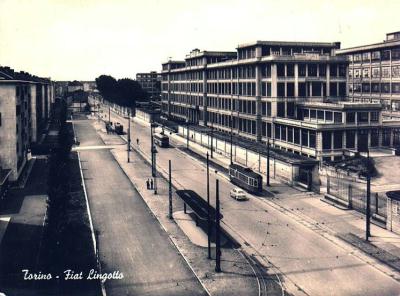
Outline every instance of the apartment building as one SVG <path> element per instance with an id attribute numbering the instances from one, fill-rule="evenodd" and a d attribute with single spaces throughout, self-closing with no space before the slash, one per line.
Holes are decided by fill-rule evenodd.
<path id="1" fill-rule="evenodd" d="M 240 45 L 233 52 L 223 52 L 194 50 L 181 61 L 168 61 L 162 65 L 162 112 L 170 119 L 213 127 L 224 132 L 230 132 L 251 140 L 264 143 L 269 139 L 272 145 L 285 151 L 325 161 L 338 160 L 356 151 L 364 151 L 369 147 L 392 146 L 400 143 L 394 136 L 396 130 L 400 125 L 393 121 L 385 125 L 381 112 L 381 105 L 379 101 L 358 102 L 349 99 L 347 86 L 348 60 L 346 56 L 339 56 L 334 53 L 340 48 L 340 43 L 258 41 L 253 43 Z"/>
<path id="2" fill-rule="evenodd" d="M 148 73 L 137 73 L 136 76 L 136 81 L 141 85 L 142 89 L 148 93 L 151 99 L 155 100 L 159 100 L 160 96 L 160 87 L 161 75 L 155 71 L 152 71 Z"/>
<path id="3" fill-rule="evenodd" d="M 347 56 L 349 60 L 348 80 L 349 96 L 356 101 L 370 101 L 375 99 L 379 99 L 383 106 L 384 114 L 391 112 L 400 112 L 400 32 L 396 32 L 386 34 L 386 39 L 382 42 L 374 44 L 360 46 L 338 50 L 336 55 Z"/>
<path id="4" fill-rule="evenodd" d="M 7 169 L 11 170 L 10 178 L 11 182 L 17 180 L 25 165 L 27 160 L 27 153 L 31 143 L 39 141 L 48 119 L 50 116 L 51 108 L 54 101 L 54 96 L 53 83 L 48 79 L 36 77 L 24 72 L 16 72 L 12 69 L 8 67 L 0 67 L 0 165 L 2 169 Z"/>

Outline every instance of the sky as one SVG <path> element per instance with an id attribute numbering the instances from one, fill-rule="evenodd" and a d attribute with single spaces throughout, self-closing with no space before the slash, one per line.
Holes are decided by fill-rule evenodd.
<path id="1" fill-rule="evenodd" d="M 0 66 L 9 66 L 18 71 L 26 71 L 42 77 L 50 77 L 54 80 L 92 80 L 103 74 L 111 75 L 117 78 L 134 78 L 137 72 L 160 71 L 162 63 L 170 59 L 182 60 L 192 49 L 209 50 L 234 51 L 237 45 L 258 40 L 341 42 L 342 48 L 381 42 L 385 39 L 386 33 L 400 31 L 400 0 L 339 0 L 335 1 L 319 0 L 203 0 L 199 1 L 181 0 L 84 0 L 0 0 Z"/>

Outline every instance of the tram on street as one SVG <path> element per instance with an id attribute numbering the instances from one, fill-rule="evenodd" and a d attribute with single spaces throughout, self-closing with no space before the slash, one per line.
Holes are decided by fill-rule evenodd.
<path id="1" fill-rule="evenodd" d="M 262 192 L 262 176 L 251 169 L 247 167 L 237 164 L 231 164 L 229 167 L 229 176 L 232 183 L 248 191 L 248 192 L 257 194 Z"/>
<path id="2" fill-rule="evenodd" d="M 154 134 L 153 139 L 154 139 L 154 143 L 160 147 L 165 148 L 169 147 L 169 137 L 163 134 L 157 133 L 158 134 Z"/>

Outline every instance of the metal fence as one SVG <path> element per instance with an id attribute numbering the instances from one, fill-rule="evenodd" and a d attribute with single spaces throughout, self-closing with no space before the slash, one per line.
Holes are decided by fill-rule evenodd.
<path id="1" fill-rule="evenodd" d="M 349 178 L 346 178 L 338 174 L 334 176 L 327 175 L 327 194 L 334 197 L 339 200 L 340 200 L 350 208 L 365 214 L 366 210 L 367 187 L 366 183 L 359 183 L 355 182 Z M 376 217 L 386 220 L 387 216 L 387 199 L 384 195 L 373 192 L 371 192 L 370 197 L 370 210 L 372 214 Z"/>

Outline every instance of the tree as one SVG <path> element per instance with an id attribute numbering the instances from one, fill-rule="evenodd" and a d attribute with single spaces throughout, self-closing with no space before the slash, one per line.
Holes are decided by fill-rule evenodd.
<path id="1" fill-rule="evenodd" d="M 117 83 L 116 79 L 111 76 L 106 75 L 102 75 L 97 78 L 96 79 L 97 88 L 104 98 L 110 101 L 114 101 L 115 97 L 116 97 Z"/>
<path id="2" fill-rule="evenodd" d="M 127 78 L 117 80 L 111 76 L 106 75 L 102 75 L 96 78 L 97 87 L 100 92 L 105 99 L 111 102 L 121 106 L 134 107 L 136 101 L 145 101 L 149 99 L 148 93 L 142 89 L 141 85 L 137 81 Z"/>

